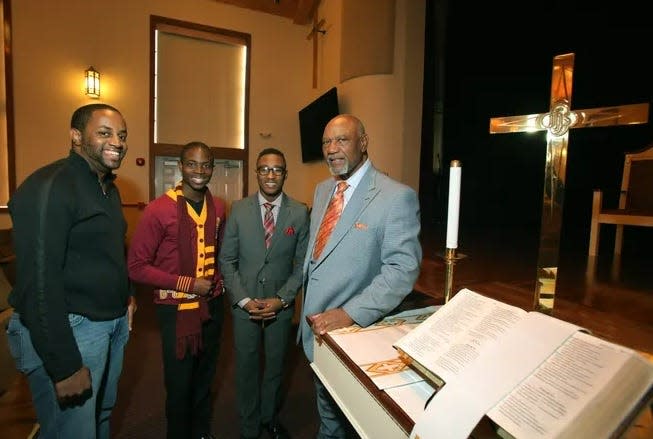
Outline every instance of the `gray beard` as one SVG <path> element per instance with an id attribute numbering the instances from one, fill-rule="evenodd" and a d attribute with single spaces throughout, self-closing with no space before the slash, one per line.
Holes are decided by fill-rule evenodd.
<path id="1" fill-rule="evenodd" d="M 334 176 L 340 176 L 348 174 L 348 173 L 350 169 L 350 162 L 347 160 L 342 168 L 339 170 L 334 169 L 330 164 L 328 165 L 330 173 Z"/>

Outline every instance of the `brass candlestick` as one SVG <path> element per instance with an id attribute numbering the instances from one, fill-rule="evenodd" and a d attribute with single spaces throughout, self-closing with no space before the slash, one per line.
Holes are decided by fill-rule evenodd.
<path id="1" fill-rule="evenodd" d="M 446 248 L 444 257 L 445 265 L 445 288 L 444 292 L 445 304 L 450 300 L 452 294 L 453 284 L 453 277 L 454 267 L 456 260 L 456 248 Z"/>
<path id="2" fill-rule="evenodd" d="M 453 292 L 453 284 L 454 266 L 459 260 L 463 259 L 468 255 L 457 253 L 457 249 L 453 248 L 446 248 L 444 254 L 440 253 L 439 252 L 439 256 L 444 260 L 445 266 L 445 274 L 444 297 L 444 303 L 446 303 L 452 298 Z"/>

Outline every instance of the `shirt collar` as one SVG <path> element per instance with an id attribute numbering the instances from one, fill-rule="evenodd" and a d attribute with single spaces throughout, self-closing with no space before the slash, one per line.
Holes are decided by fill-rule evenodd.
<path id="1" fill-rule="evenodd" d="M 81 155 L 71 148 L 69 154 L 69 158 L 72 163 L 81 170 L 88 171 L 88 174 L 93 176 L 96 179 L 98 179 L 97 171 L 93 169 L 86 159 Z M 116 179 L 117 175 L 110 171 L 105 174 L 103 181 L 106 182 L 113 181 Z"/>
<path id="2" fill-rule="evenodd" d="M 354 172 L 354 174 L 349 177 L 346 181 L 349 186 L 346 190 L 353 192 L 356 188 L 369 168 L 371 167 L 371 161 L 367 157 L 365 161 L 359 169 Z M 338 181 L 340 180 L 335 180 Z"/>
<path id="3" fill-rule="evenodd" d="M 283 193 L 279 194 L 279 195 L 276 199 L 272 201 L 268 201 L 268 200 L 264 198 L 260 191 L 257 192 L 257 193 L 259 205 L 261 206 L 266 203 L 269 203 L 278 207 L 280 207 L 282 199 Z"/>

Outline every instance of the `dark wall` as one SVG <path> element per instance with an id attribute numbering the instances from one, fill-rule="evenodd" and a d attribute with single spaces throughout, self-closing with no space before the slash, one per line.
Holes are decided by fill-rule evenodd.
<path id="1" fill-rule="evenodd" d="M 571 109 L 580 109 L 653 102 L 653 77 L 650 65 L 653 45 L 653 28 L 650 16 L 637 2 L 614 2 L 609 6 L 600 6 L 593 2 L 547 2 L 540 11 L 534 3 L 525 11 L 523 2 L 482 2 L 447 2 L 444 67 L 444 98 L 443 163 L 448 164 L 454 158 L 462 161 L 461 225 L 517 226 L 539 226 L 541 212 L 546 143 L 544 132 L 489 135 L 489 121 L 491 117 L 542 113 L 548 111 L 550 95 L 552 60 L 555 55 L 572 52 L 576 55 Z M 569 139 L 567 181 L 564 210 L 563 241 L 571 230 L 588 230 L 593 188 L 606 190 L 605 202 L 616 205 L 621 177 L 624 153 L 640 149 L 653 141 L 653 127 L 650 114 L 646 125 L 571 129 Z M 436 88 L 438 68 L 428 63 L 438 46 L 431 40 L 437 36 L 435 10 L 431 5 L 428 19 L 425 106 L 428 110 L 436 93 L 426 84 L 432 82 Z M 421 186 L 422 203 L 432 201 L 437 207 L 433 215 L 445 219 L 448 175 L 444 174 L 433 185 Z"/>

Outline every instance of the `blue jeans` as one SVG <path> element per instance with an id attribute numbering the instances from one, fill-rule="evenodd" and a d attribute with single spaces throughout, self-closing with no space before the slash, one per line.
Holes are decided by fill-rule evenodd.
<path id="1" fill-rule="evenodd" d="M 122 368 L 124 349 L 129 337 L 128 325 L 126 316 L 107 321 L 92 321 L 81 315 L 69 314 L 69 321 L 84 364 L 90 370 L 92 382 L 92 391 L 90 396 L 82 405 L 61 407 L 58 402 L 53 382 L 47 373 L 40 358 L 33 347 L 28 329 L 22 324 L 18 313 L 14 313 L 10 319 L 7 330 L 9 345 L 18 370 L 27 376 L 40 428 L 39 438 L 50 439 L 78 438 L 83 439 L 110 439 L 110 415 L 116 401 L 117 387 Z"/>

